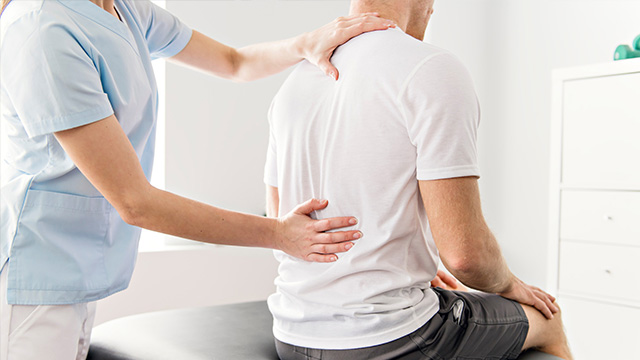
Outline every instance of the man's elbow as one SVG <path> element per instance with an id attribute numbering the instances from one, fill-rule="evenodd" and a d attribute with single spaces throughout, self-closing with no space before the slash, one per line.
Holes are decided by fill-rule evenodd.
<path id="1" fill-rule="evenodd" d="M 445 257 L 441 255 L 444 264 L 447 269 L 456 277 L 460 278 L 467 274 L 474 272 L 477 267 L 474 259 L 471 254 L 462 253 L 458 254 L 450 255 Z"/>

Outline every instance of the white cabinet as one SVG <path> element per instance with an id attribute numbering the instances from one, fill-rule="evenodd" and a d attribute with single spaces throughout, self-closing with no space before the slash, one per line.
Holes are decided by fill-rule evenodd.
<path id="1" fill-rule="evenodd" d="M 640 349 L 636 346 L 640 338 L 640 212 L 640 93 L 640 60 L 627 60 L 618 62 L 578 68 L 555 70 L 553 80 L 553 107 L 550 212 L 550 271 L 549 284 L 564 311 L 564 320 L 570 344 L 576 359 L 640 359 Z"/>

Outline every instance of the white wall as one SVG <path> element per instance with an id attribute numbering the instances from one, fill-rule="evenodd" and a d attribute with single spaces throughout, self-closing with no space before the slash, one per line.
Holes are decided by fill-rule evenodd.
<path id="1" fill-rule="evenodd" d="M 267 111 L 273 97 L 286 77 L 286 73 L 254 82 L 238 84 L 206 76 L 187 69 L 169 65 L 167 75 L 167 142 L 166 186 L 169 190 L 222 207 L 262 215 L 265 209 L 265 187 L 262 180 L 268 137 Z M 303 32 L 312 30 L 348 11 L 348 1 L 263 1 L 167 1 L 167 8 L 189 25 L 221 42 L 237 47 L 259 42 L 276 40 L 291 37 Z"/>
<path id="2" fill-rule="evenodd" d="M 545 286 L 546 269 L 548 209 L 549 148 L 551 81 L 551 69 L 556 68 L 611 61 L 616 46 L 621 43 L 630 43 L 640 32 L 640 0 L 436 0 L 436 12 L 428 33 L 428 41 L 454 51 L 469 66 L 476 83 L 483 110 L 479 147 L 482 174 L 481 189 L 485 214 L 493 231 L 497 235 L 509 264 L 515 273 L 527 281 Z"/>

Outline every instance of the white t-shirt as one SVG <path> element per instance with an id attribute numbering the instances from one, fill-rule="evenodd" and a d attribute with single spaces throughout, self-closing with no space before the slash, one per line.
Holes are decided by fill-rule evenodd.
<path id="1" fill-rule="evenodd" d="M 395 340 L 416 330 L 427 322 L 438 310 L 437 297 L 429 288 L 438 268 L 438 252 L 431 235 L 417 181 L 479 175 L 476 156 L 476 136 L 479 119 L 479 106 L 472 82 L 466 69 L 457 59 L 445 51 L 415 39 L 398 29 L 363 34 L 337 49 L 332 60 L 341 73 L 337 83 L 308 62 L 301 63 L 286 81 L 275 98 L 269 113 L 271 132 L 265 175 L 266 184 L 277 187 L 280 195 L 279 212 L 284 215 L 300 203 L 312 197 L 330 200 L 328 208 L 316 213 L 315 217 L 355 216 L 364 235 L 348 253 L 340 254 L 337 263 L 308 263 L 276 250 L 275 255 L 280 262 L 276 293 L 269 298 L 269 306 L 274 316 L 274 334 L 279 341 L 303 347 L 330 349 L 346 349 L 373 346 Z"/>

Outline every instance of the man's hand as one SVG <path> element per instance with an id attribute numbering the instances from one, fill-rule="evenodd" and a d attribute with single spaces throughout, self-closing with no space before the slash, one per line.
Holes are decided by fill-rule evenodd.
<path id="1" fill-rule="evenodd" d="M 441 270 L 438 270 L 435 278 L 431 282 L 431 287 L 436 287 L 441 288 L 445 290 L 458 291 L 468 291 L 468 288 L 463 285 L 457 281 L 454 277 Z"/>
<path id="2" fill-rule="evenodd" d="M 324 26 L 306 34 L 300 35 L 301 46 L 303 57 L 313 64 L 319 67 L 322 71 L 333 79 L 337 80 L 339 76 L 338 70 L 331 64 L 330 59 L 335 49 L 352 38 L 365 32 L 377 30 L 385 30 L 391 27 L 396 27 L 395 23 L 390 20 L 380 18 L 377 13 L 365 13 L 346 17 L 341 17 Z"/>
<path id="3" fill-rule="evenodd" d="M 324 209 L 328 204 L 327 200 L 312 199 L 300 205 L 283 217 L 278 219 L 278 225 L 275 236 L 278 240 L 276 247 L 288 254 L 307 261 L 322 262 L 333 262 L 338 260 L 336 253 L 348 251 L 354 245 L 351 241 L 356 240 L 362 237 L 362 233 L 357 230 L 353 230 L 337 232 L 325 232 L 330 230 L 357 225 L 357 219 L 352 217 L 339 217 L 320 220 L 314 220 L 308 215 L 314 211 Z"/>
<path id="4" fill-rule="evenodd" d="M 553 314 L 559 311 L 558 307 L 554 303 L 556 299 L 539 288 L 526 284 L 516 277 L 513 276 L 510 286 L 507 291 L 497 294 L 506 298 L 517 301 L 522 304 L 529 305 L 540 311 L 546 318 L 551 319 L 553 318 Z"/>

